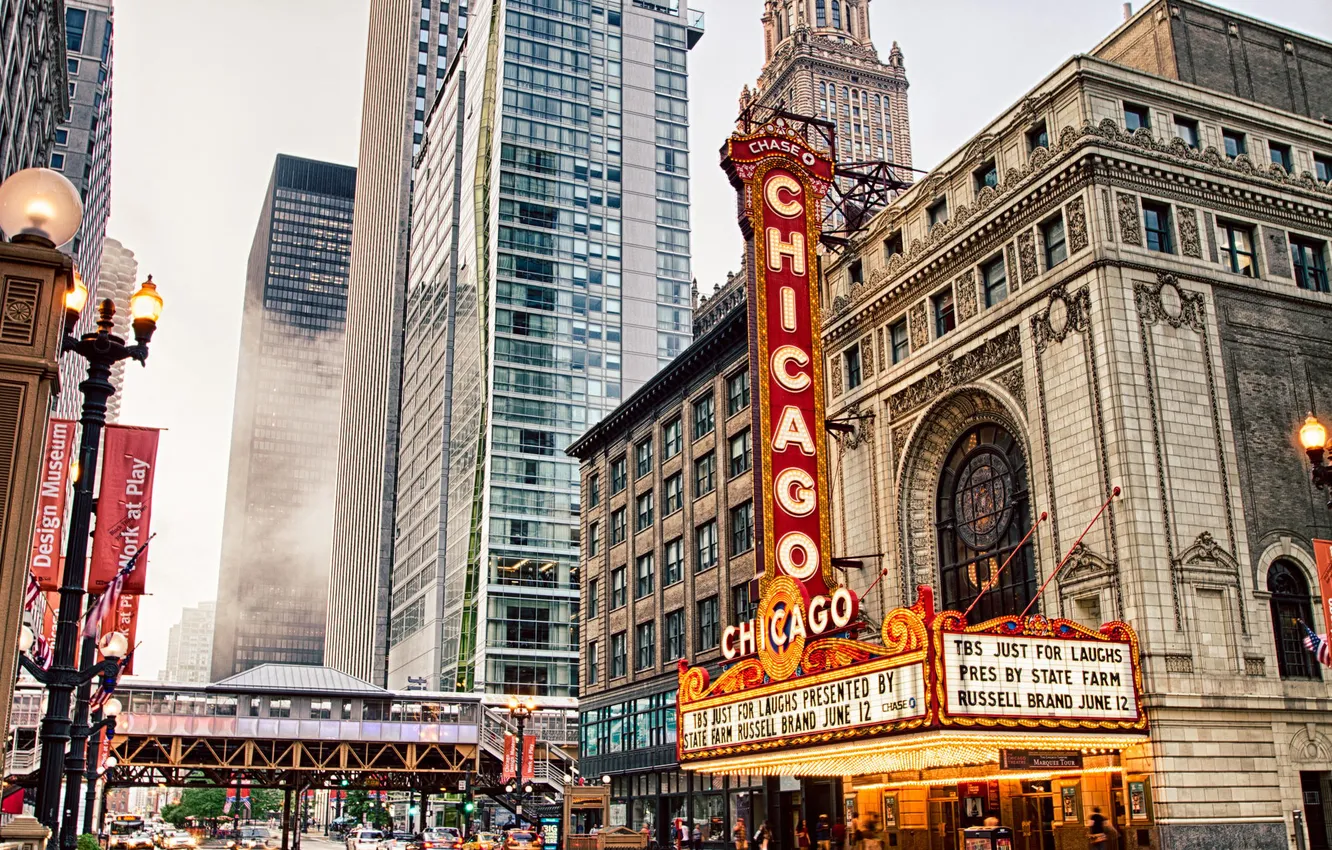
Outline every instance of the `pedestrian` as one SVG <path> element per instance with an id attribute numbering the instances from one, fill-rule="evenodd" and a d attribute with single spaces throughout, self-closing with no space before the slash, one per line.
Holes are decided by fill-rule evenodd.
<path id="1" fill-rule="evenodd" d="M 699 850 L 702 845 L 702 834 L 700 826 L 696 823 L 695 823 L 692 829 L 691 836 L 691 846 L 692 850 Z"/>
<path id="2" fill-rule="evenodd" d="M 1094 807 L 1088 825 L 1088 838 L 1089 844 L 1108 850 L 1112 845 L 1112 839 L 1117 838 L 1118 834 L 1114 827 L 1102 813 L 1100 807 Z"/>
<path id="3" fill-rule="evenodd" d="M 733 834 L 734 850 L 748 850 L 749 842 L 745 823 L 743 818 L 738 818 L 733 829 Z"/>
<path id="4" fill-rule="evenodd" d="M 806 823 L 804 820 L 800 820 L 797 828 L 796 837 L 798 850 L 810 850 L 811 842 Z"/>
<path id="5" fill-rule="evenodd" d="M 687 838 L 684 833 L 683 820 L 677 817 L 672 824 L 672 837 L 675 850 L 682 850 L 684 844 L 687 843 Z"/>
<path id="6" fill-rule="evenodd" d="M 818 850 L 831 850 L 831 827 L 828 815 L 825 813 L 819 815 L 815 825 L 813 837 L 817 845 Z"/>
<path id="7" fill-rule="evenodd" d="M 838 818 L 831 827 L 831 840 L 833 850 L 844 850 L 846 841 L 847 832 L 841 818 Z"/>
<path id="8" fill-rule="evenodd" d="M 862 838 L 861 831 L 862 819 L 859 815 L 852 818 L 848 832 L 848 850 L 858 850 Z"/>
<path id="9" fill-rule="evenodd" d="M 872 813 L 867 815 L 861 827 L 861 850 L 882 850 L 882 838 L 876 817 Z"/>
<path id="10" fill-rule="evenodd" d="M 754 843 L 757 850 L 769 850 L 769 844 L 771 837 L 771 831 L 766 820 L 759 825 L 754 837 Z"/>

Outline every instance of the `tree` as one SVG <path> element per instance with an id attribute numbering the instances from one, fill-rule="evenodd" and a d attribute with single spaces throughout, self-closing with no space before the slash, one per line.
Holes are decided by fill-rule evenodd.
<path id="1" fill-rule="evenodd" d="M 379 800 L 370 797 L 366 791 L 360 790 L 353 790 L 348 792 L 343 811 L 345 816 L 353 817 L 360 822 L 370 823 L 379 828 L 385 828 L 391 825 L 392 819 Z"/>
<path id="2" fill-rule="evenodd" d="M 161 817 L 177 826 L 181 826 L 189 817 L 201 820 L 222 818 L 227 791 L 220 788 L 203 788 L 201 789 L 185 789 L 182 793 L 179 805 L 164 807 Z"/>

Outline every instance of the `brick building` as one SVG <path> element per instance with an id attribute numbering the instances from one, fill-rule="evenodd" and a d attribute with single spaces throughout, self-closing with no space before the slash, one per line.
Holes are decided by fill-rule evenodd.
<path id="1" fill-rule="evenodd" d="M 724 842 L 733 819 L 763 808 L 761 780 L 738 776 L 715 780 L 681 772 L 676 763 L 674 702 L 679 660 L 719 664 L 721 628 L 753 615 L 754 540 L 753 489 L 745 275 L 732 279 L 695 312 L 693 344 L 567 450 L 581 461 L 582 501 L 580 728 L 580 769 L 586 777 L 611 775 L 611 822 L 638 828 L 649 822 L 658 841 L 669 843 L 668 825 L 677 817 L 701 824 L 707 842 Z"/>
<path id="2" fill-rule="evenodd" d="M 1310 540 L 1332 536 L 1332 518 L 1311 486 L 1295 433 L 1309 408 L 1324 415 L 1332 405 L 1332 302 L 1327 273 L 1332 224 L 1332 130 L 1325 122 L 1327 44 L 1189 0 L 1159 0 L 1143 8 L 1091 55 L 1070 59 L 874 219 L 850 251 L 825 263 L 824 315 L 828 416 L 859 421 L 832 449 L 835 551 L 883 553 L 887 575 L 863 602 L 871 620 L 933 585 L 942 608 L 965 609 L 1044 510 L 1050 514 L 979 607 L 981 618 L 1019 612 L 1071 548 L 1073 556 L 1036 604 L 1040 612 L 1090 625 L 1124 619 L 1141 639 L 1151 743 L 1120 752 L 1117 770 L 1038 782 L 1002 781 L 1005 821 L 1018 827 L 1018 847 L 1076 846 L 1094 805 L 1113 815 L 1129 846 L 1287 848 L 1301 812 L 1311 847 L 1327 847 L 1332 728 L 1327 674 L 1300 645 L 1300 619 L 1325 632 L 1312 598 L 1317 582 Z M 887 788 L 898 796 L 898 846 L 929 847 L 967 823 L 950 788 L 927 775 L 859 777 L 846 788 L 862 811 L 880 808 Z M 999 477 L 1003 498 L 983 517 L 961 492 L 978 472 Z M 1078 546 L 1077 537 L 1116 486 L 1124 490 Z M 1063 789 L 1076 788 L 1077 811 L 1060 812 Z M 1284 68 L 1281 85 L 1269 89 L 1273 61 Z M 1221 74 L 1227 55 L 1249 58 Z M 858 592 L 875 576 L 849 576 Z"/>

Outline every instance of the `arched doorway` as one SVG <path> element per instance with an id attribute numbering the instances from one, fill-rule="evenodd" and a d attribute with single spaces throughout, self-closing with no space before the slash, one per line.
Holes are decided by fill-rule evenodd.
<path id="1" fill-rule="evenodd" d="M 1031 526 L 1026 458 L 1020 443 L 1004 426 L 987 421 L 967 429 L 949 450 L 938 484 L 936 514 L 940 601 L 944 609 L 965 611 L 997 573 Z M 1020 551 L 969 616 L 972 623 L 1008 614 L 1020 614 L 1037 590 L 1032 550 L 1029 544 Z"/>

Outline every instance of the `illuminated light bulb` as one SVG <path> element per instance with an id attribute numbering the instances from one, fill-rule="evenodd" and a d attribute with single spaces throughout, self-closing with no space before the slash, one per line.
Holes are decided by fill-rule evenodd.
<path id="1" fill-rule="evenodd" d="M 82 221 L 83 207 L 78 191 L 70 181 L 58 172 L 47 168 L 28 168 L 14 173 L 0 185 L 0 228 L 11 241 L 31 241 L 49 248 L 67 243 L 76 233 Z"/>

